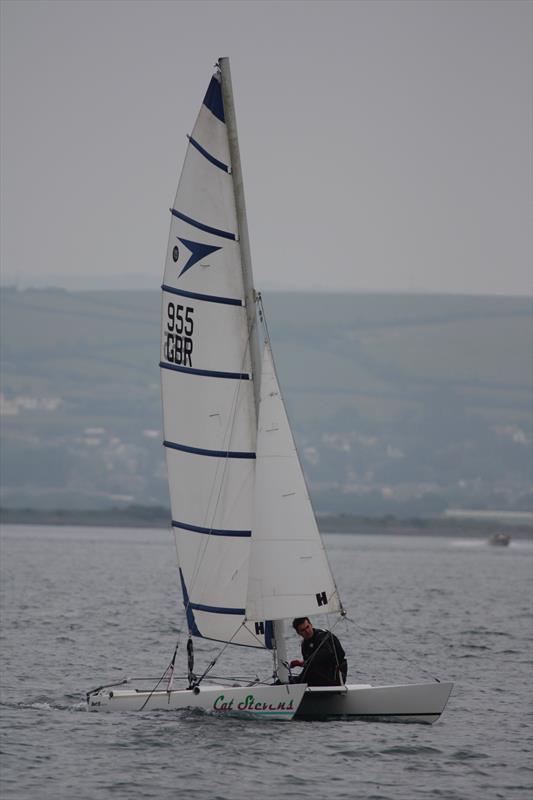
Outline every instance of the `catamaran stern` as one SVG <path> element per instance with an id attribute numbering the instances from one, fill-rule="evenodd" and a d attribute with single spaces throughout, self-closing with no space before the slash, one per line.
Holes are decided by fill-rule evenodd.
<path id="1" fill-rule="evenodd" d="M 383 686 L 372 686 L 368 684 L 349 685 L 336 687 L 308 687 L 296 714 L 297 719 L 313 719 L 341 717 L 368 720 L 378 720 L 392 722 L 413 722 L 434 723 L 443 712 L 453 687 L 453 683 L 434 682 L 432 683 Z"/>

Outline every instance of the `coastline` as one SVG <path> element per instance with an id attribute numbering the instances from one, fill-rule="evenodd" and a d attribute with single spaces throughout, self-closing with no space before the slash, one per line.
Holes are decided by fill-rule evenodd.
<path id="1" fill-rule="evenodd" d="M 489 520 L 470 518 L 431 517 L 409 518 L 405 519 L 388 515 L 383 517 L 362 517 L 354 515 L 341 514 L 317 517 L 320 533 L 338 533 L 363 535 L 442 536 L 461 538 L 485 538 L 503 530 L 511 534 L 513 539 L 533 540 L 533 527 L 526 524 L 506 524 L 493 519 Z M 93 527 L 160 528 L 169 527 L 171 518 L 169 509 L 158 506 L 132 506 L 125 508 L 116 508 L 92 510 L 69 510 L 63 509 L 51 510 L 0 508 L 0 525 L 27 525 Z"/>

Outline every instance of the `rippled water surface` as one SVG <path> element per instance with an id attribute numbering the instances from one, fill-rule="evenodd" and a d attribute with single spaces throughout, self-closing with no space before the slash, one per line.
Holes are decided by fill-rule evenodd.
<path id="1" fill-rule="evenodd" d="M 161 530 L 138 530 L 5 526 L 1 542 L 2 591 L 1 694 L 2 730 L 1 800 L 143 798 L 190 798 L 236 800 L 252 798 L 345 798 L 405 800 L 430 797 L 469 800 L 532 797 L 532 681 L 533 649 L 532 592 L 533 550 L 529 542 L 512 542 L 510 548 L 489 547 L 485 542 L 440 538 L 327 535 L 324 540 L 349 618 L 334 627 L 348 654 L 351 681 L 393 683 L 440 677 L 457 683 L 444 714 L 434 726 L 356 722 L 282 722 L 215 717 L 200 712 L 86 713 L 83 693 L 89 688 L 128 675 L 160 676 L 171 658 L 182 620 L 178 606 L 174 548 L 170 534 Z M 270 675 L 269 655 L 230 647 L 216 665 L 217 674 Z M 197 644 L 197 671 L 215 655 L 215 645 Z M 297 638 L 288 636 L 289 655 L 298 656 Z M 179 650 L 180 671 L 185 671 L 185 638 Z"/>

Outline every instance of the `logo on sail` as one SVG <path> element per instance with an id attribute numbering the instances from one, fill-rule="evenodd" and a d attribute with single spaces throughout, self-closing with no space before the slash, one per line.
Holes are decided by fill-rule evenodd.
<path id="1" fill-rule="evenodd" d="M 221 249 L 221 247 L 204 244 L 205 243 L 195 242 L 178 237 L 175 237 L 190 251 L 191 255 L 181 270 L 178 277 L 180 277 L 198 262 L 212 253 Z M 179 257 L 179 249 L 175 245 L 173 252 L 173 258 L 175 262 Z"/>

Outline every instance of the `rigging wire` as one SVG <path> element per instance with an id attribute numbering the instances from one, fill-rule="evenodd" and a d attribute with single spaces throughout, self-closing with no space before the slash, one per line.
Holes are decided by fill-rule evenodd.
<path id="1" fill-rule="evenodd" d="M 169 681 L 167 690 L 170 694 L 171 688 L 171 684 L 173 676 L 176 657 L 179 645 L 179 636 L 171 661 L 160 678 L 150 692 L 143 704 L 139 709 L 139 711 L 143 711 L 149 701 L 159 686 L 163 681 L 169 673 Z"/>
<path id="2" fill-rule="evenodd" d="M 190 688 L 198 687 L 201 682 L 207 675 L 215 665 L 218 660 L 235 637 L 243 626 L 244 624 L 244 620 L 233 634 L 231 638 L 226 642 L 224 644 L 217 655 L 213 659 L 206 668 L 200 677 L 195 680 L 194 684 Z"/>

